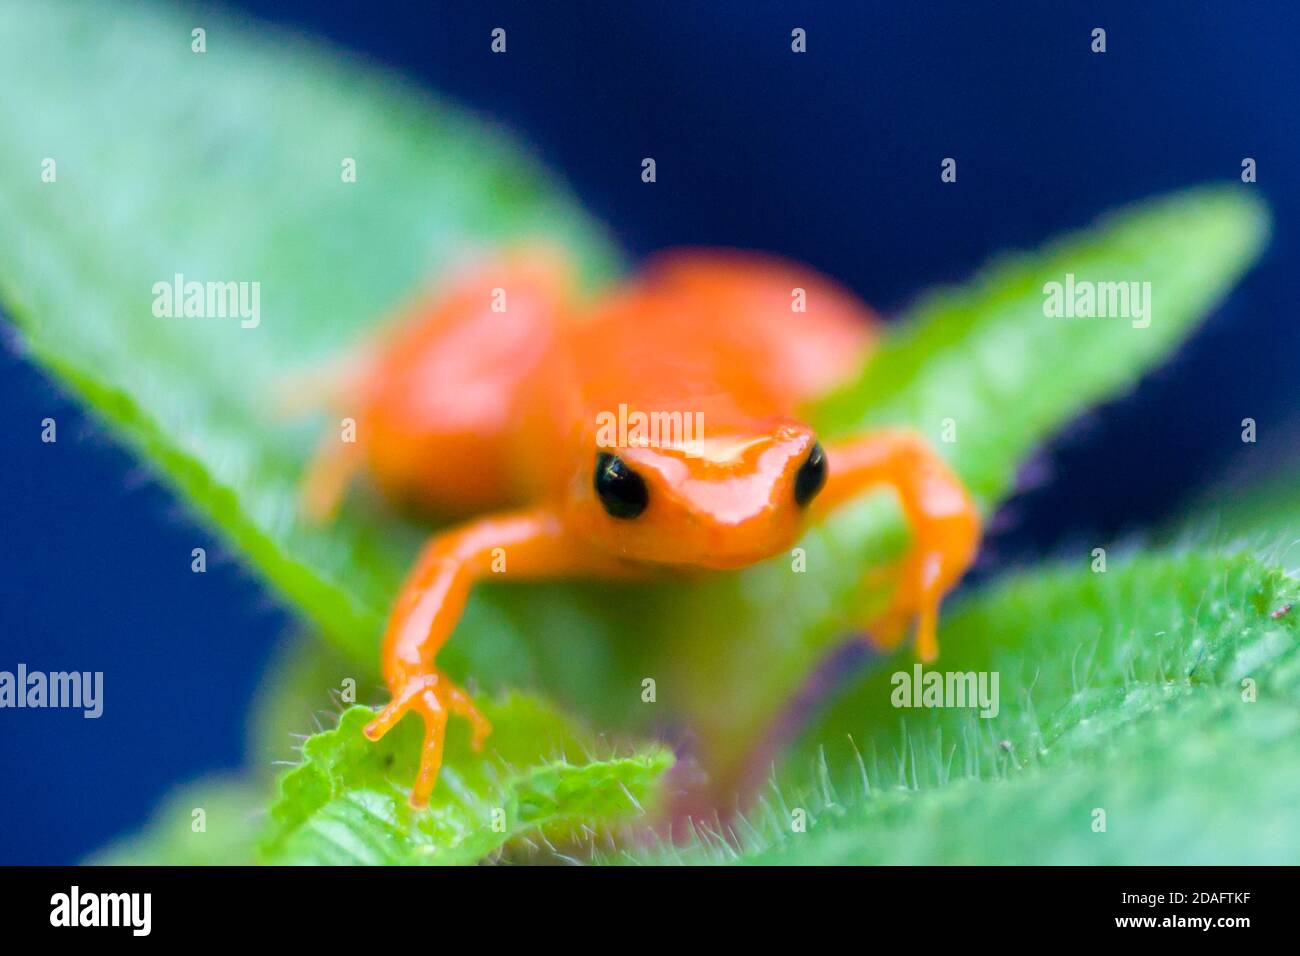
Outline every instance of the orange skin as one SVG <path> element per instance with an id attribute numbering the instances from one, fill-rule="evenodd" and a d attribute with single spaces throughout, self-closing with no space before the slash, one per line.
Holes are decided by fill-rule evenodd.
<path id="1" fill-rule="evenodd" d="M 814 435 L 797 411 L 860 370 L 878 328 L 871 310 L 823 277 L 773 257 L 690 250 L 662 258 L 631 282 L 591 304 L 576 301 L 566 261 L 552 252 L 530 248 L 463 271 L 446 290 L 414 307 L 332 386 L 333 404 L 357 421 L 357 442 L 325 441 L 304 482 L 304 508 L 319 520 L 333 514 L 355 472 L 363 466 L 391 500 L 426 511 L 470 517 L 429 540 L 395 601 L 383 643 L 382 672 L 393 698 L 364 731 L 376 741 L 410 711 L 425 722 L 424 745 L 410 803 L 423 807 L 436 783 L 449 714 L 468 720 L 476 749 L 492 730 L 469 696 L 436 667 L 434 658 L 456 628 L 471 589 L 503 555 L 509 578 L 627 578 L 661 567 L 735 569 L 790 550 L 808 523 L 881 484 L 895 490 L 913 534 L 890 604 L 867 629 L 877 645 L 895 647 L 915 619 L 917 655 L 928 661 L 936 657 L 938 605 L 972 562 L 980 539 L 980 518 L 962 483 L 918 435 L 894 429 L 867 434 L 824 448 L 824 486 L 817 490 Z M 695 447 L 661 434 L 625 447 L 601 447 L 600 415 L 617 415 L 620 404 L 633 411 L 702 415 L 703 439 Z M 642 508 L 635 516 L 611 514 L 608 488 Z M 795 489 L 802 468 L 815 497 L 800 504 Z M 806 312 L 791 308 L 798 288 L 806 294 Z"/>

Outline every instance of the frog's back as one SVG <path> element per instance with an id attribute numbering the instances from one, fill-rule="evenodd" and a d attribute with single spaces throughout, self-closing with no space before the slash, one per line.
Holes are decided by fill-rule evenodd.
<path id="1" fill-rule="evenodd" d="M 364 467 L 388 498 L 421 511 L 453 517 L 527 504 L 559 494 L 588 467 L 600 413 L 617 415 L 621 406 L 648 414 L 671 412 L 702 416 L 706 428 L 794 415 L 801 406 L 859 370 L 875 333 L 874 315 L 857 299 L 822 276 L 771 256 L 691 249 L 658 257 L 640 275 L 584 304 L 574 300 L 571 265 L 551 249 L 525 249 L 464 269 L 414 306 L 364 356 L 352 381 L 340 390 L 339 411 L 358 420 L 358 444 L 343 452 L 327 441 L 307 488 L 316 512 L 328 512 L 341 495 L 351 470 Z"/>
<path id="2" fill-rule="evenodd" d="M 366 468 L 388 497 L 423 511 L 446 516 L 472 514 L 528 502 L 535 495 L 534 478 L 520 464 L 529 454 L 542 422 L 543 403 L 568 374 L 560 369 L 557 329 L 571 306 L 570 277 L 565 262 L 549 250 L 531 249 L 505 255 L 462 271 L 405 312 L 369 356 L 355 392 Z"/>
<path id="3" fill-rule="evenodd" d="M 726 250 L 680 250 L 653 259 L 639 277 L 598 304 L 591 322 L 577 329 L 572 346 L 587 408 L 639 405 L 643 411 L 734 409 L 737 415 L 794 416 L 804 405 L 852 377 L 861 367 L 877 333 L 876 315 L 856 297 L 824 276 L 777 257 Z"/>

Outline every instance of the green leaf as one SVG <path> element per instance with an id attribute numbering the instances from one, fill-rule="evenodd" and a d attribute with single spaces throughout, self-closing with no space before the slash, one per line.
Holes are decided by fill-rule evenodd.
<path id="1" fill-rule="evenodd" d="M 1002 257 L 961 288 L 931 293 L 910 311 L 908 324 L 890 336 L 857 383 L 824 402 L 818 420 L 834 434 L 880 424 L 909 423 L 926 433 L 948 457 L 976 495 L 990 505 L 1008 494 L 1018 466 L 1033 446 L 1092 405 L 1125 392 L 1178 345 L 1257 257 L 1270 231 L 1267 209 L 1250 190 L 1234 186 L 1211 186 L 1136 205 L 1104 217 L 1090 230 L 1061 238 L 1034 254 Z M 1149 312 L 1143 319 L 1050 317 L 1045 314 L 1045 285 L 1065 282 L 1068 274 L 1076 282 L 1150 282 Z M 954 423 L 956 441 L 942 442 L 945 419 Z"/>
<path id="2" fill-rule="evenodd" d="M 256 835 L 265 823 L 266 787 L 248 776 L 227 775 L 206 778 L 179 788 L 162 803 L 148 825 L 139 832 L 113 842 L 85 862 L 95 865 L 246 865 L 252 862 Z"/>
<path id="3" fill-rule="evenodd" d="M 1241 479 L 1220 481 L 1208 489 L 1201 497 L 1190 518 L 1176 522 L 1164 533 L 1167 538 L 1202 543 L 1242 543 L 1268 555 L 1270 561 L 1293 573 L 1300 568 L 1300 483 L 1297 479 L 1297 463 L 1293 460 L 1284 463 L 1264 479 L 1244 483 Z"/>
<path id="4" fill-rule="evenodd" d="M 1063 567 L 1013 576 L 960 604 L 944 623 L 942 659 L 926 670 L 999 676 L 997 716 L 977 717 L 978 709 L 895 707 L 900 673 L 913 676 L 918 665 L 905 653 L 885 659 L 811 727 L 788 760 L 780 808 L 769 799 L 751 859 L 758 862 L 1008 863 L 1142 863 L 1290 861 L 1300 858 L 1300 835 L 1293 809 L 1300 792 L 1300 753 L 1293 744 L 1300 725 L 1300 615 L 1284 610 L 1297 599 L 1297 583 L 1248 553 L 1190 552 L 1113 561 L 1106 573 Z M 789 807 L 802 805 L 816 818 L 806 834 L 792 834 Z M 1105 835 L 1092 832 L 1091 809 L 1104 808 L 1109 821 Z"/>
<path id="5" fill-rule="evenodd" d="M 276 392 L 292 374 L 332 356 L 412 294 L 477 251 L 534 238 L 569 247 L 591 280 L 615 272 L 617 258 L 598 229 L 520 147 L 483 122 L 409 88 L 397 77 L 358 67 L 268 27 L 256 38 L 225 18 L 204 14 L 208 53 L 191 53 L 192 17 L 149 5 L 12 2 L 0 7 L 0 31 L 8 40 L 0 74 L 0 300 L 19 327 L 30 355 L 81 396 L 329 636 L 370 668 L 385 611 L 422 531 L 372 502 L 361 502 L 330 529 L 312 528 L 297 518 L 296 489 L 321 420 L 288 426 L 276 420 Z M 152 286 L 179 273 L 191 279 L 260 282 L 261 323 L 249 329 L 234 320 L 154 317 Z M 342 182 L 343 159 L 357 160 L 357 182 Z M 56 182 L 42 182 L 43 159 L 56 161 Z"/>
<path id="6" fill-rule="evenodd" d="M 901 719 L 921 723 L 954 741 L 976 728 L 994 744 L 1010 739 L 1022 752 L 1037 754 L 1080 721 L 1091 720 L 1090 712 L 1124 700 L 1139 687 L 1234 687 L 1245 676 L 1279 683 L 1260 687 L 1260 693 L 1295 695 L 1300 687 L 1289 683 L 1296 675 L 1276 665 L 1294 653 L 1298 614 L 1271 615 L 1294 599 L 1295 585 L 1286 575 L 1247 553 L 1193 552 L 1175 555 L 1140 555 L 1124 562 L 1111 556 L 1108 571 L 1093 574 L 1088 555 L 1075 568 L 1049 567 L 1007 578 L 953 608 L 942 629 L 943 653 L 932 669 L 1000 673 L 1002 712 L 994 719 L 972 721 L 969 711 L 900 709 L 892 701 L 893 675 L 917 666 L 905 651 L 883 659 L 860 684 L 841 697 L 807 733 L 803 757 L 824 746 L 833 767 L 853 764 L 847 736 L 861 740 L 869 727 L 895 743 Z M 996 764 L 994 749 L 974 753 L 986 768 Z"/>
<path id="7" fill-rule="evenodd" d="M 416 814 L 405 804 L 419 735 L 419 723 L 409 719 L 377 746 L 362 738 L 359 730 L 373 712 L 357 706 L 338 718 L 338 701 L 349 673 L 342 661 L 315 642 L 297 639 L 282 647 L 259 695 L 251 723 L 252 769 L 240 774 L 197 782 L 169 797 L 141 831 L 115 841 L 90 862 L 165 865 L 253 863 L 258 833 L 263 833 L 261 859 L 278 863 L 343 862 L 475 862 L 510 845 L 524 849 L 540 844 L 552 854 L 578 852 L 602 830 L 610 833 L 653 812 L 662 795 L 662 774 L 673 764 L 669 752 L 654 746 L 598 761 L 591 756 L 597 745 L 537 698 L 513 696 L 500 703 L 483 702 L 497 727 L 484 755 L 473 754 L 454 727 L 442 779 L 431 810 Z M 262 768 L 295 756 L 299 765 L 284 773 L 275 787 Z M 204 810 L 206 828 L 194 832 L 194 811 Z M 501 808 L 503 829 L 492 830 L 492 810 Z M 309 737 L 303 733 L 324 723 L 338 725 Z M 278 794 L 269 828 L 265 807 Z"/>
<path id="8" fill-rule="evenodd" d="M 944 656 L 927 670 L 1000 675 L 997 716 L 982 718 L 976 708 L 896 708 L 896 673 L 914 674 L 915 663 L 906 653 L 884 660 L 807 733 L 768 794 L 724 834 L 701 829 L 692 844 L 609 857 L 634 862 L 829 864 L 1064 864 L 1294 863 L 1300 860 L 1300 831 L 1293 808 L 1300 795 L 1300 754 L 1294 745 L 1300 722 L 1300 616 L 1277 612 L 1297 599 L 1297 583 L 1247 553 L 1198 553 L 1134 557 L 1100 573 L 1064 567 L 1013 576 L 960 604 L 943 627 Z M 1097 809 L 1105 811 L 1105 832 L 1093 831 Z"/>
<path id="9" fill-rule="evenodd" d="M 137 831 L 118 838 L 91 859 L 91 863 L 169 865 L 252 864 L 258 836 L 266 827 L 268 803 L 274 794 L 271 766 L 300 761 L 303 741 L 337 719 L 340 697 L 348 689 L 343 680 L 356 681 L 355 670 L 328 647 L 300 635 L 283 642 L 275 653 L 255 699 L 249 721 L 247 768 L 241 772 L 206 778 L 177 789 L 155 809 L 149 821 Z M 204 810 L 204 828 L 195 830 L 195 810 Z"/>
<path id="10" fill-rule="evenodd" d="M 591 741 L 583 740 L 571 725 L 538 699 L 517 694 L 499 702 L 483 701 L 483 710 L 496 727 L 483 756 L 471 752 L 464 729 L 454 726 L 448 736 L 446 760 L 428 809 L 415 811 L 406 802 L 415 772 L 421 730 L 416 721 L 406 720 L 375 745 L 360 733 L 374 712 L 358 706 L 344 712 L 337 727 L 306 741 L 303 764 L 281 777 L 278 799 L 271 809 L 273 827 L 262 848 L 263 862 L 282 864 L 446 864 L 478 862 L 508 844 L 535 836 L 548 845 L 591 839 L 593 830 L 629 820 L 648 819 L 660 792 L 662 775 L 673 765 L 671 753 L 652 746 L 627 756 L 593 757 Z"/>
<path id="11" fill-rule="evenodd" d="M 1106 746 L 1045 772 L 1026 772 L 997 783 L 964 778 L 937 790 L 886 792 L 825 811 L 802 838 L 787 837 L 744 859 L 751 864 L 844 864 L 1231 865 L 1300 863 L 1295 807 L 1300 799 L 1300 767 L 1294 754 L 1300 719 L 1296 707 L 1266 701 L 1245 705 L 1235 693 L 1207 693 L 1194 700 L 1171 700 L 1155 711 L 1133 716 L 1107 712 L 1098 716 L 1118 722 Z M 1105 811 L 1106 832 L 1094 832 L 1097 810 Z"/>
<path id="12" fill-rule="evenodd" d="M 378 701 L 384 699 L 384 689 L 379 681 L 369 681 L 354 663 L 324 642 L 299 634 L 281 643 L 269 664 L 254 701 L 248 727 L 248 752 L 252 766 L 263 767 L 299 761 L 304 740 L 334 724 L 341 709 L 354 701 Z"/>

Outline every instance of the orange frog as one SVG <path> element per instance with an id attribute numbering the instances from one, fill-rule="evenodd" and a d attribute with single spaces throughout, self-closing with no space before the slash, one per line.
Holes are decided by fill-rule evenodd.
<path id="1" fill-rule="evenodd" d="M 881 430 L 824 447 L 797 412 L 860 369 L 878 327 L 869 309 L 824 277 L 775 258 L 737 252 L 687 251 L 660 257 L 637 278 L 590 304 L 576 301 L 569 264 L 556 252 L 530 248 L 503 255 L 462 273 L 361 353 L 331 389 L 333 405 L 357 421 L 356 442 L 325 441 L 304 482 L 305 509 L 319 520 L 333 513 L 357 469 L 365 468 L 385 495 L 402 504 L 465 519 L 429 540 L 396 599 L 383 643 L 382 672 L 393 698 L 365 730 L 376 741 L 410 711 L 422 718 L 426 735 L 410 803 L 424 806 L 437 780 L 449 714 L 467 719 L 477 748 L 492 729 L 468 695 L 436 666 L 435 657 L 456 627 L 472 588 L 502 555 L 509 578 L 630 578 L 661 568 L 735 569 L 786 552 L 808 523 L 878 485 L 895 490 L 913 534 L 889 604 L 867 630 L 880 646 L 896 647 L 915 618 L 918 656 L 935 658 L 938 605 L 972 562 L 981 535 L 978 514 L 962 483 L 918 435 L 903 430 Z M 632 428 L 610 429 L 614 416 Z"/>

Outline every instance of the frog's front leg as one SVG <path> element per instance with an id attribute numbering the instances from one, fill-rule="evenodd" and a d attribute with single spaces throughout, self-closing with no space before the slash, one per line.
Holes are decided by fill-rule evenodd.
<path id="1" fill-rule="evenodd" d="M 827 447 L 828 482 L 815 504 L 820 511 L 832 509 L 883 483 L 895 488 L 912 533 L 912 544 L 902 564 L 891 602 L 869 629 L 875 642 L 889 649 L 902 640 L 910 620 L 916 619 L 916 649 L 919 659 L 930 661 L 938 655 L 937 631 L 938 609 L 942 598 L 960 579 L 974 559 L 980 541 L 981 523 L 976 506 L 958 477 L 917 433 L 899 430 L 884 430 Z"/>
<path id="2" fill-rule="evenodd" d="M 366 736 L 377 741 L 409 711 L 417 712 L 425 723 L 425 733 L 419 769 L 409 800 L 414 807 L 425 806 L 439 776 L 447 718 L 454 713 L 471 724 L 473 746 L 479 750 L 492 728 L 474 705 L 469 695 L 436 667 L 433 660 L 458 623 L 474 583 L 492 573 L 495 560 L 502 577 L 513 579 L 568 576 L 618 571 L 615 559 L 594 555 L 568 534 L 558 513 L 548 509 L 532 509 L 486 517 L 440 533 L 428 542 L 400 592 L 390 618 L 383 645 L 382 672 L 393 698 L 365 729 Z"/>

